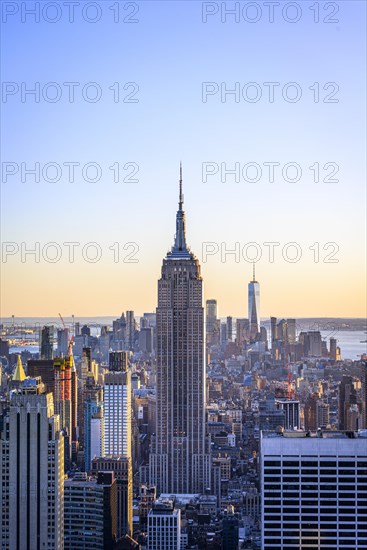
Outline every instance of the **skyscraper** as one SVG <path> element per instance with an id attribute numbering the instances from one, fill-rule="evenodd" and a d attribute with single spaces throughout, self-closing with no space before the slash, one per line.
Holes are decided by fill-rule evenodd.
<path id="1" fill-rule="evenodd" d="M 66 465 L 71 457 L 71 450 L 70 443 L 73 430 L 73 422 L 72 413 L 74 408 L 72 401 L 72 377 L 73 357 L 68 356 L 63 358 L 57 357 L 54 360 L 54 374 L 55 378 L 54 389 L 54 402 L 55 412 L 60 415 L 60 422 L 61 428 L 66 428 L 69 439 L 68 438 L 69 448 L 65 448 L 65 453 Z"/>
<path id="2" fill-rule="evenodd" d="M 95 476 L 100 472 L 113 472 L 117 485 L 117 538 L 120 539 L 126 534 L 131 535 L 133 530 L 133 479 L 132 462 L 131 457 L 121 455 L 117 456 L 101 457 L 92 459 L 92 472 Z"/>
<path id="3" fill-rule="evenodd" d="M 252 281 L 248 285 L 248 315 L 250 330 L 251 339 L 255 339 L 256 334 L 260 332 L 260 287 L 259 283 L 255 280 L 255 264 L 253 264 L 253 277 Z"/>
<path id="4" fill-rule="evenodd" d="M 127 351 L 112 351 L 114 352 L 109 352 L 109 370 L 111 371 L 115 371 L 126 372 L 128 368 L 129 354 Z"/>
<path id="5" fill-rule="evenodd" d="M 104 397 L 105 437 L 105 455 L 126 455 L 130 457 L 132 452 L 131 443 L 132 426 L 131 417 L 131 372 L 112 371 L 105 374 Z"/>
<path id="6" fill-rule="evenodd" d="M 127 311 L 126 314 L 126 340 L 125 344 L 127 348 L 131 351 L 135 350 L 134 349 L 135 341 L 136 326 L 136 323 L 134 315 L 134 311 Z"/>
<path id="7" fill-rule="evenodd" d="M 50 360 L 53 358 L 54 333 L 54 326 L 44 326 L 41 332 L 41 338 L 40 355 L 41 359 Z"/>
<path id="8" fill-rule="evenodd" d="M 152 442 L 152 451 L 150 455 L 150 483 L 157 486 L 157 493 L 165 492 L 178 493 L 203 492 L 210 484 L 210 456 L 206 451 L 205 426 L 205 345 L 203 295 L 203 283 L 198 260 L 186 245 L 185 214 L 183 208 L 182 173 L 180 169 L 180 183 L 179 206 L 176 218 L 176 232 L 174 245 L 163 261 L 162 273 L 158 286 L 157 329 L 157 399 L 156 432 Z"/>
<path id="9" fill-rule="evenodd" d="M 232 341 L 233 329 L 233 319 L 231 316 L 227 316 L 226 325 L 227 323 L 227 337 L 228 341 Z"/>
<path id="10" fill-rule="evenodd" d="M 85 429 L 84 452 L 85 468 L 86 472 L 89 472 L 91 468 L 91 460 L 95 457 L 104 457 L 104 428 L 103 405 L 103 401 L 85 401 L 85 414 L 84 425 Z"/>
<path id="11" fill-rule="evenodd" d="M 336 361 L 337 351 L 337 341 L 335 338 L 331 337 L 329 341 L 330 343 L 330 358 L 335 361 Z"/>
<path id="12" fill-rule="evenodd" d="M 270 318 L 271 328 L 271 339 L 272 345 L 274 341 L 277 340 L 277 319 L 276 317 L 272 317 Z"/>
<path id="13" fill-rule="evenodd" d="M 69 345 L 69 332 L 67 328 L 63 329 L 58 329 L 57 332 L 57 352 L 59 356 L 62 356 L 67 354 Z"/>
<path id="14" fill-rule="evenodd" d="M 78 434 L 77 403 L 77 378 L 73 355 L 64 357 L 56 357 L 51 360 L 40 359 L 36 360 L 29 360 L 27 364 L 28 375 L 32 377 L 36 377 L 40 376 L 45 386 L 45 391 L 53 393 L 53 399 L 55 414 L 60 414 L 60 424 L 61 428 L 66 428 L 69 438 L 76 444 Z M 70 459 L 71 449 L 65 444 L 65 450 Z"/>
<path id="15" fill-rule="evenodd" d="M 208 346 L 219 343 L 219 334 L 217 333 L 218 323 L 218 313 L 217 300 L 213 299 L 207 299 L 206 302 L 206 337 Z"/>
<path id="16" fill-rule="evenodd" d="M 139 333 L 139 350 L 145 353 L 152 353 L 153 349 L 154 339 L 154 329 L 151 327 L 145 327 L 147 328 L 142 328 Z"/>
<path id="17" fill-rule="evenodd" d="M 284 426 L 286 429 L 293 430 L 300 428 L 300 402 L 295 400 L 289 400 L 275 399 L 275 405 L 276 409 L 285 410 L 285 422 Z"/>
<path id="18" fill-rule="evenodd" d="M 333 549 L 358 549 L 367 547 L 367 533 L 366 526 L 367 504 L 365 497 L 366 475 L 367 440 L 362 433 L 347 434 L 334 431 L 327 431 L 307 437 L 305 432 L 277 433 L 262 434 L 261 440 L 262 524 L 262 550 Z"/>
<path id="19" fill-rule="evenodd" d="M 64 441 L 60 431 L 59 415 L 54 415 L 53 398 L 51 393 L 43 393 L 44 386 L 39 377 L 34 379 L 28 378 L 24 380 L 20 389 L 12 394 L 9 412 L 5 419 L 3 432 L 0 436 L 0 507 L 2 512 L 0 516 L 0 543 L 2 550 L 25 550 L 30 549 L 39 550 L 43 548 L 63 550 L 64 492 Z"/>
<path id="20" fill-rule="evenodd" d="M 117 484 L 113 472 L 98 472 L 95 478 L 88 478 L 87 474 L 79 472 L 71 479 L 65 480 L 65 550 L 82 550 L 86 549 L 111 550 L 115 547 L 117 532 Z"/>
<path id="21" fill-rule="evenodd" d="M 356 382 L 352 376 L 344 375 L 340 383 L 339 388 L 339 398 L 338 403 L 339 407 L 339 429 L 342 430 L 355 429 L 355 426 L 351 428 L 348 416 L 348 411 L 351 410 L 351 413 L 355 408 L 355 404 L 360 412 L 360 416 L 362 416 L 362 404 L 359 398 L 356 388 Z M 362 422 L 360 422 L 358 427 L 362 427 Z M 352 413 L 352 418 L 354 416 Z"/>

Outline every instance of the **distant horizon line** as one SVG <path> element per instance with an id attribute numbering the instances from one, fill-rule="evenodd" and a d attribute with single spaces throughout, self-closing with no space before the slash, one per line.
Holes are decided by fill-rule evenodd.
<path id="1" fill-rule="evenodd" d="M 367 322 L 367 317 L 338 316 L 333 316 L 329 317 L 325 316 L 305 316 L 283 315 L 268 315 L 270 316 L 260 317 L 260 320 L 269 320 L 273 317 L 280 319 L 303 319 L 301 320 L 318 319 L 343 320 L 363 320 Z M 86 318 L 91 319 L 106 318 L 111 317 L 109 318 L 117 319 L 121 317 L 121 314 L 113 315 L 109 314 L 91 315 L 85 315 L 82 314 L 78 315 L 74 315 L 74 322 L 79 318 L 85 319 Z M 34 316 L 30 315 L 14 315 L 14 320 L 19 319 L 59 319 L 58 315 L 51 316 L 49 315 L 38 315 Z M 146 314 L 155 314 L 157 311 L 146 311 L 142 314 L 137 313 L 133 310 L 125 310 L 122 312 L 129 311 L 133 311 L 135 317 L 142 317 Z M 248 318 L 244 316 L 228 315 L 220 315 L 218 319 L 229 317 L 240 319 L 245 319 Z M 0 318 L 0 324 L 4 321 L 13 321 L 13 316 L 5 316 Z M 73 315 L 65 316 L 64 314 L 63 318 L 73 320 Z"/>

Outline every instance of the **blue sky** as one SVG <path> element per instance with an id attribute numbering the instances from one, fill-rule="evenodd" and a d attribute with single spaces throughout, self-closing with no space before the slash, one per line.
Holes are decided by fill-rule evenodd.
<path id="1" fill-rule="evenodd" d="M 28 260 L 22 264 L 19 254 L 2 263 L 2 315 L 50 315 L 60 310 L 81 315 L 114 314 L 122 309 L 151 310 L 156 306 L 156 285 L 162 257 L 173 242 L 179 160 L 183 160 L 185 203 L 188 220 L 188 240 L 201 261 L 202 241 L 232 244 L 270 241 L 299 243 L 304 253 L 297 264 L 286 263 L 280 255 L 272 264 L 264 254 L 256 269 L 262 286 L 262 314 L 363 316 L 365 187 L 365 2 L 337 2 L 339 23 L 313 22 L 312 2 L 297 2 L 303 13 L 298 23 L 287 23 L 276 9 L 274 23 L 269 23 L 264 2 L 256 2 L 264 14 L 258 23 L 221 21 L 219 13 L 202 22 L 202 2 L 139 2 L 138 23 L 113 23 L 112 1 L 100 1 L 101 20 L 92 25 L 81 18 L 82 1 L 76 8 L 74 24 L 68 21 L 66 8 L 61 1 L 62 17 L 58 23 L 21 21 L 21 3 L 5 3 L 18 5 L 20 11 L 2 23 L 2 81 L 32 86 L 56 81 L 64 93 L 58 103 L 36 102 L 30 97 L 22 104 L 19 92 L 2 103 L 2 161 L 28 164 L 58 162 L 99 163 L 103 174 L 99 183 L 84 182 L 78 169 L 75 183 L 69 183 L 66 168 L 59 182 L 34 181 L 31 175 L 22 183 L 18 174 L 1 183 L 3 242 L 43 243 L 73 241 L 99 243 L 104 252 L 101 261 L 92 265 L 79 256 L 71 265 L 64 255 L 58 264 Z M 242 260 L 238 264 L 229 258 L 223 264 L 218 254 L 203 265 L 207 298 L 217 297 L 221 314 L 246 315 L 246 285 L 251 275 L 251 264 Z M 280 176 L 271 184 L 265 176 L 257 183 L 221 181 L 219 176 L 202 183 L 202 162 L 226 163 L 271 162 L 297 162 L 302 168 L 302 179 L 296 183 L 284 182 Z M 219 93 L 202 102 L 202 82 L 225 83 L 229 90 L 237 83 L 257 82 L 264 94 L 257 104 L 229 99 L 222 104 Z M 303 94 L 298 103 L 285 102 L 277 87 L 274 104 L 267 101 L 264 82 L 297 83 Z M 108 247 L 116 242 L 137 242 L 139 262 L 135 264 L 113 263 Z M 339 244 L 338 264 L 314 263 L 309 248 L 314 242 Z M 114 103 L 110 88 L 115 82 L 139 84 L 138 103 Z M 114 183 L 109 165 L 137 162 L 139 183 Z M 338 183 L 315 183 L 308 166 L 333 162 L 339 166 Z M 310 86 L 319 81 L 322 98 L 333 89 L 322 90 L 326 82 L 338 83 L 337 103 L 314 102 Z M 88 82 L 97 82 L 103 95 L 98 103 L 87 103 L 79 91 Z M 79 82 L 74 103 L 68 103 L 65 82 Z M 134 9 L 128 2 L 119 2 L 122 15 Z M 331 12 L 324 1 L 319 3 L 322 18 Z M 354 285 L 344 284 L 352 274 Z"/>

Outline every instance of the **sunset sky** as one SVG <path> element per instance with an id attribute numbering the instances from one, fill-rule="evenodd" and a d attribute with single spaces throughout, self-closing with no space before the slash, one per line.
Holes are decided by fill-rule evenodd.
<path id="1" fill-rule="evenodd" d="M 7 16 L 2 35 L 2 79 L 1 284 L 1 316 L 55 316 L 60 311 L 67 316 L 119 315 L 122 310 L 133 309 L 138 315 L 155 309 L 162 259 L 173 243 L 178 196 L 179 162 L 183 162 L 184 189 L 188 242 L 201 263 L 206 298 L 217 298 L 220 315 L 247 316 L 247 283 L 251 278 L 254 249 L 245 245 L 255 242 L 262 255 L 256 265 L 256 276 L 261 285 L 261 316 L 363 317 L 366 313 L 365 274 L 365 115 L 365 1 L 339 2 L 338 23 L 323 23 L 328 11 L 321 8 L 319 24 L 314 22 L 313 2 L 298 2 L 303 11 L 299 21 L 291 24 L 278 15 L 271 24 L 262 2 L 262 16 L 257 23 L 231 19 L 221 23 L 220 12 L 203 21 L 202 2 L 161 1 L 138 2 L 137 23 L 114 23 L 113 1 L 100 2 L 102 17 L 95 24 L 84 20 L 77 9 L 73 24 L 64 12 L 59 22 L 21 20 L 22 13 Z M 236 181 L 233 175 L 222 181 L 220 172 L 202 181 L 203 162 L 232 167 L 256 162 L 263 169 L 260 181 Z M 237 83 L 250 94 L 259 89 L 262 95 L 256 103 L 229 94 L 221 101 L 221 83 L 232 91 Z M 297 163 L 303 171 L 299 182 L 283 181 L 282 170 L 287 163 Z M 82 167 L 89 163 L 98 163 L 102 174 L 98 182 L 83 180 Z M 303 255 L 296 264 L 283 258 L 283 246 L 296 242 Z M 95 264 L 82 257 L 83 246 L 97 242 L 102 257 Z M 41 169 L 50 162 L 62 167 L 59 181 L 45 181 Z M 301 89 L 302 95 L 297 103 L 285 100 L 281 92 L 289 82 L 297 83 L 288 94 Z M 82 89 L 90 82 L 97 83 L 84 93 L 102 90 L 101 100 L 94 103 L 83 100 Z M 115 182 L 112 166 L 119 162 L 122 178 L 134 170 L 136 182 Z M 217 83 L 219 91 L 202 101 L 203 82 Z M 22 242 L 30 250 L 40 243 L 39 263 L 30 255 L 21 258 Z M 20 91 L 40 85 L 40 102 Z M 24 170 L 40 162 L 40 182 Z M 60 101 L 46 101 L 42 95 L 62 89 Z M 269 181 L 267 164 L 278 163 L 274 182 Z M 69 103 L 67 82 L 75 82 L 75 101 Z M 274 102 L 269 102 L 267 82 L 276 82 Z M 203 243 L 209 243 L 215 254 L 203 259 Z M 73 183 L 65 163 L 77 162 Z M 241 252 L 240 258 L 219 253 L 237 247 Z M 339 169 L 333 181 L 322 181 L 337 164 Z M 121 2 L 121 17 L 130 17 L 128 3 Z M 270 262 L 268 241 L 279 243 Z M 70 242 L 76 242 L 74 263 L 69 260 Z M 314 182 L 315 162 L 320 166 L 320 182 Z M 49 259 L 61 251 L 61 259 L 53 264 Z M 121 261 L 113 260 L 119 242 Z M 139 101 L 128 103 L 120 100 L 125 96 Z M 120 101 L 115 102 L 117 86 L 119 82 Z M 93 256 L 93 246 L 83 250 Z M 313 101 L 318 88 L 321 100 Z M 318 242 L 319 262 L 314 261 Z M 86 176 L 93 180 L 93 167 Z M 339 102 L 323 102 L 329 97 Z M 290 258 L 296 249 L 288 248 Z M 44 246 L 52 242 L 59 248 Z M 50 167 L 49 180 L 55 175 Z"/>

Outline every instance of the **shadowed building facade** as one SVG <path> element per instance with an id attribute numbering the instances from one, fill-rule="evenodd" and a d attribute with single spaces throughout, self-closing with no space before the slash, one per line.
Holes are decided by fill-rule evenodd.
<path id="1" fill-rule="evenodd" d="M 43 393 L 44 385 L 39 378 L 25 378 L 19 389 L 11 395 L 9 411 L 4 419 L 3 431 L 0 435 L 0 546 L 2 550 L 40 550 L 44 549 L 63 550 L 64 546 L 64 439 L 60 431 L 60 417 L 55 413 L 52 393 Z"/>

